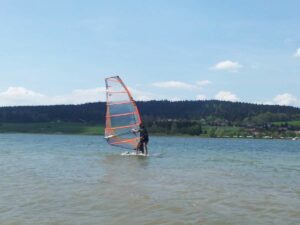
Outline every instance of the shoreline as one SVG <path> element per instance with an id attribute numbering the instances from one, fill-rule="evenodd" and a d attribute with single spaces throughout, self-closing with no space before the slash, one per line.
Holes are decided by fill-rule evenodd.
<path id="1" fill-rule="evenodd" d="M 200 135 L 199 136 L 191 135 L 187 135 L 181 134 L 183 135 L 169 134 L 159 134 L 155 133 L 150 135 L 150 136 L 155 137 L 159 137 L 186 138 L 198 138 L 217 139 L 238 139 L 257 140 L 285 140 L 296 141 L 300 141 L 299 137 L 294 138 L 292 137 L 283 138 L 279 138 L 271 137 L 267 138 L 261 137 L 263 138 L 255 137 L 212 137 Z M 13 131 L 5 132 L 1 131 L 0 134 L 20 134 L 39 135 L 66 135 L 77 136 L 75 135 L 82 136 L 100 136 L 100 137 L 104 135 L 103 133 L 95 134 L 97 133 L 89 133 L 91 134 L 83 133 L 73 133 L 53 132 L 23 132 Z"/>
<path id="2" fill-rule="evenodd" d="M 104 136 L 104 126 L 97 123 L 90 123 L 68 122 L 62 122 L 57 122 L 30 123 L 0 123 L 0 133 L 5 134 L 13 133 L 26 134 L 50 134 L 59 135 L 79 135 Z M 256 135 L 249 133 L 235 133 L 229 132 L 233 129 L 237 129 L 237 127 L 233 127 L 232 129 L 221 127 L 213 127 L 213 129 L 219 129 L 223 131 L 219 134 L 215 132 L 212 136 L 206 127 L 202 134 L 195 135 L 182 133 L 172 133 L 168 130 L 165 132 L 156 132 L 149 129 L 148 130 L 151 136 L 172 137 L 184 137 L 207 138 L 242 139 L 267 139 L 290 140 L 300 140 L 300 133 L 292 136 L 291 134 L 290 136 L 283 134 L 275 133 L 264 131 Z"/>

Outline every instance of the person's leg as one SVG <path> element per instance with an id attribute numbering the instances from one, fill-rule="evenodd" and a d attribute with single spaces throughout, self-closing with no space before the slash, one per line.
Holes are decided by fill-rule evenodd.
<path id="1" fill-rule="evenodd" d="M 138 154 L 140 150 L 141 142 L 140 140 L 139 142 L 136 149 L 136 154 Z"/>
<path id="2" fill-rule="evenodd" d="M 148 148 L 147 147 L 148 141 L 147 139 L 144 143 L 145 153 L 145 155 L 148 155 Z"/>
<path id="3" fill-rule="evenodd" d="M 141 141 L 140 152 L 144 154 L 144 141 Z"/>

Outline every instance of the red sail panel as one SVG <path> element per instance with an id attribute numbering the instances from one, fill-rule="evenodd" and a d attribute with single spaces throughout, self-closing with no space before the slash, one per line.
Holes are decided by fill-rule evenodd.
<path id="1" fill-rule="evenodd" d="M 139 111 L 133 98 L 130 92 L 118 75 L 114 77 L 110 77 L 105 79 L 106 85 L 106 117 L 105 138 L 109 144 L 119 147 L 129 149 L 136 149 L 139 142 L 139 132 L 133 132 L 133 130 L 138 130 L 141 119 Z"/>

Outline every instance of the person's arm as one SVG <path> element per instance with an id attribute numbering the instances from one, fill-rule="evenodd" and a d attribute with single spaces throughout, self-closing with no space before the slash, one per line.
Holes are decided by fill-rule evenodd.
<path id="1" fill-rule="evenodd" d="M 130 130 L 134 133 L 136 133 L 140 131 L 140 129 L 134 129 L 134 128 Z"/>

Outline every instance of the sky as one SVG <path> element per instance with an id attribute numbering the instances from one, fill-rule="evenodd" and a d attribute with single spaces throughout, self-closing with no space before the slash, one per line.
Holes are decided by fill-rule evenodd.
<path id="1" fill-rule="evenodd" d="M 0 106 L 70 104 L 78 104 L 88 102 L 105 101 L 104 78 L 110 76 L 119 75 L 130 89 L 135 100 L 205 100 L 214 99 L 254 103 L 288 105 L 300 107 L 300 0 L 251 0 L 246 1 L 232 0 L 221 1 L 213 0 L 206 1 L 178 0 L 108 1 L 54 0 L 0 0 Z"/>

